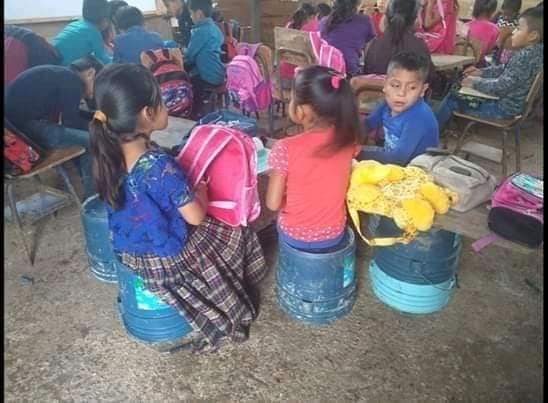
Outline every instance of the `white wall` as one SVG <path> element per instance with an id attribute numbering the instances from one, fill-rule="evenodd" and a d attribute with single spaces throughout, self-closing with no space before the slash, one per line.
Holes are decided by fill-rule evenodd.
<path id="1" fill-rule="evenodd" d="M 27 19 L 37 19 L 81 16 L 83 0 L 5 0 L 4 7 L 4 19 L 8 21 Z M 126 0 L 129 5 L 137 7 L 144 12 L 156 10 L 155 0 Z"/>

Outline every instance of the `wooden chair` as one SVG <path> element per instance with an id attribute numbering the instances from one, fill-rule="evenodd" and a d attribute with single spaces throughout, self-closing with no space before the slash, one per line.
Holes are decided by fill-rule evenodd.
<path id="1" fill-rule="evenodd" d="M 511 119 L 487 119 L 454 111 L 453 116 L 458 118 L 469 121 L 464 130 L 457 140 L 457 144 L 454 153 L 461 152 L 468 154 L 473 155 L 502 164 L 502 175 L 507 176 L 507 158 L 508 154 L 507 143 L 507 138 L 510 131 L 514 131 L 515 141 L 515 159 L 516 157 L 515 171 L 519 171 L 521 167 L 520 140 L 520 129 L 522 124 L 529 116 L 533 110 L 533 106 L 537 98 L 542 87 L 543 77 L 543 68 L 535 78 L 527 95 L 525 102 L 525 108 L 523 114 L 516 116 Z M 472 141 L 462 144 L 469 133 L 471 128 L 478 123 L 497 128 L 502 130 L 502 149 L 495 148 L 484 144 Z"/>
<path id="2" fill-rule="evenodd" d="M 455 45 L 455 49 L 453 54 L 457 55 L 466 56 L 474 56 L 475 60 L 474 64 L 476 64 L 480 61 L 482 44 L 477 40 L 468 36 L 464 37 L 458 37 Z"/>
<path id="3" fill-rule="evenodd" d="M 46 216 L 51 214 L 73 202 L 79 207 L 82 205 L 78 196 L 63 165 L 63 164 L 76 158 L 85 153 L 84 147 L 69 147 L 71 148 L 55 149 L 46 151 L 45 158 L 28 173 L 16 176 L 4 175 L 5 181 L 5 188 L 7 195 L 11 216 L 15 223 L 31 265 L 33 265 L 36 251 L 36 247 L 29 248 L 26 241 L 23 229 L 23 220 L 17 208 L 17 202 L 14 191 L 14 185 L 22 180 L 31 179 L 35 180 L 38 186 L 40 200 L 44 197 L 44 193 L 48 193 L 59 198 L 61 202 L 55 204 L 44 210 L 39 211 L 37 215 L 31 220 L 31 224 Z M 61 177 L 68 191 L 62 191 L 56 188 L 43 184 L 39 175 L 53 168 Z"/>
<path id="4" fill-rule="evenodd" d="M 358 107 L 360 115 L 367 115 L 371 113 L 378 103 L 384 99 L 384 93 L 382 92 L 384 84 L 384 80 L 381 76 L 371 77 L 374 75 L 363 75 L 359 76 L 353 77 L 350 82 L 352 88 L 356 96 L 358 103 Z"/>

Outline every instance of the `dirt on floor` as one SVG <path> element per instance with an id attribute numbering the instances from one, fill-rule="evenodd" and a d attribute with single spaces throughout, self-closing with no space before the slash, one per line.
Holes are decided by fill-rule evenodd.
<path id="1" fill-rule="evenodd" d="M 260 316 L 252 326 L 249 340 L 239 345 L 227 345 L 215 353 L 195 355 L 185 351 L 164 355 L 127 337 L 116 308 L 117 285 L 98 282 L 89 271 L 79 212 L 75 207 L 68 207 L 43 222 L 35 266 L 29 265 L 14 225 L 5 225 L 4 249 L 5 325 L 4 352 L 6 401 L 121 402 L 233 401 L 420 402 L 464 401 L 485 402 L 543 402 L 543 250 L 523 256 L 492 245 L 476 254 L 465 239 L 459 270 L 459 286 L 446 308 L 439 313 L 418 316 L 399 313 L 380 302 L 372 292 L 367 269 L 373 250 L 360 246 L 358 260 L 358 299 L 350 315 L 326 327 L 310 327 L 294 320 L 282 312 L 277 302 L 275 278 L 277 246 L 274 240 L 266 243 L 264 251 L 271 271 L 261 285 Z M 538 126 L 524 133 L 523 153 L 533 155 L 530 166 L 538 167 Z"/>

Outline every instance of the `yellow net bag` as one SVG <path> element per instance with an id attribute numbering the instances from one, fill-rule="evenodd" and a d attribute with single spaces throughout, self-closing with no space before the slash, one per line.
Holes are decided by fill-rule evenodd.
<path id="1" fill-rule="evenodd" d="M 347 195 L 347 206 L 352 220 L 362 239 L 368 244 L 374 246 L 388 246 L 398 242 L 407 243 L 414 239 L 418 231 L 427 231 L 431 228 L 436 213 L 444 214 L 448 211 L 449 207 L 457 202 L 457 194 L 435 184 L 430 176 L 419 167 L 404 167 L 368 160 L 354 163 L 350 183 Z M 367 239 L 362 233 L 358 211 L 385 216 L 393 218 L 397 226 L 404 231 L 400 238 L 385 238 Z"/>

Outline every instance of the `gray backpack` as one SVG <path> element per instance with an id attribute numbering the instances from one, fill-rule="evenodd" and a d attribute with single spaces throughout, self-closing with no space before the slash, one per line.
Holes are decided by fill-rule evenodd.
<path id="1" fill-rule="evenodd" d="M 434 182 L 457 193 L 459 200 L 452 208 L 459 212 L 466 212 L 489 200 L 495 189 L 496 185 L 496 180 L 494 176 L 481 167 L 469 161 L 453 155 L 437 155 L 423 154 L 414 158 L 409 165 L 420 167 L 433 176 Z"/>

